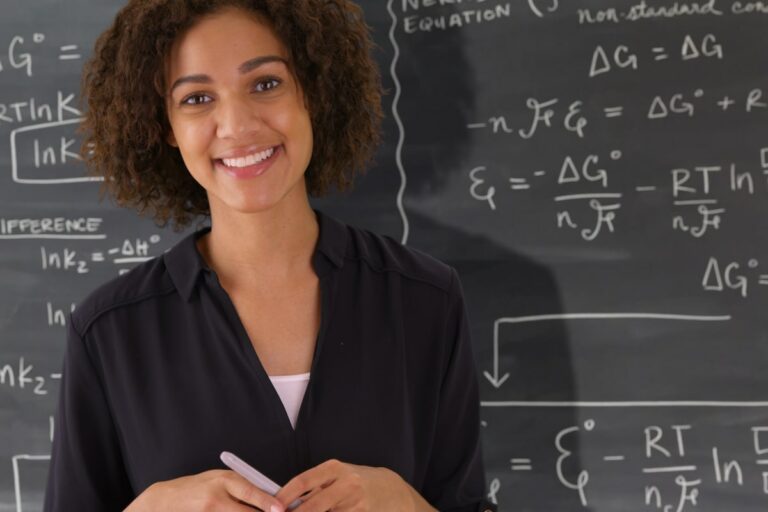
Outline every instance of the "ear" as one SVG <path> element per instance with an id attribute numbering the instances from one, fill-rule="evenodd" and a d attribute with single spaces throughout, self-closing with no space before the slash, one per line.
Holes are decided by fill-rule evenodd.
<path id="1" fill-rule="evenodd" d="M 178 147 L 174 134 L 172 130 L 169 130 L 168 134 L 166 139 L 168 144 L 174 147 Z"/>

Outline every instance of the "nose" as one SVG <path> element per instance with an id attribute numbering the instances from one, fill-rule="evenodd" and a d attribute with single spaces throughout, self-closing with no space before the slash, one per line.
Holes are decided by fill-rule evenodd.
<path id="1" fill-rule="evenodd" d="M 238 97 L 220 98 L 217 110 L 217 137 L 222 139 L 231 138 L 240 138 L 252 131 L 257 131 L 264 125 L 260 114 L 254 105 L 243 98 Z"/>

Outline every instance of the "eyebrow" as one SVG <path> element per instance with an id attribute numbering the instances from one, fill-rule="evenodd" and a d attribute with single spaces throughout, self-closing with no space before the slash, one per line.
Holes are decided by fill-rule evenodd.
<path id="1" fill-rule="evenodd" d="M 253 58 L 243 63 L 237 69 L 242 76 L 264 64 L 275 62 L 281 62 L 287 66 L 288 66 L 287 60 L 277 55 L 270 55 Z M 186 83 L 201 83 L 208 84 L 212 82 L 212 80 L 210 76 L 203 74 L 196 74 L 178 78 L 171 87 L 169 94 L 172 94 L 175 89 L 179 86 Z"/>

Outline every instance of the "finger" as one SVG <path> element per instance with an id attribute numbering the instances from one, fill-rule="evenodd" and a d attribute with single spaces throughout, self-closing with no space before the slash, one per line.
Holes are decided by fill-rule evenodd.
<path id="1" fill-rule="evenodd" d="M 287 505 L 304 494 L 317 488 L 327 487 L 340 477 L 346 472 L 345 465 L 337 460 L 331 459 L 298 475 L 291 480 L 277 493 L 276 498 Z"/>
<path id="2" fill-rule="evenodd" d="M 249 482 L 237 473 L 230 471 L 224 476 L 225 488 L 227 492 L 231 497 L 240 502 L 257 507 L 265 512 L 274 512 L 272 507 L 276 507 L 275 511 L 283 512 L 285 508 L 280 501 L 280 500 L 263 491 Z"/>
<path id="3" fill-rule="evenodd" d="M 362 510 L 362 508 L 353 506 L 362 502 L 363 500 L 362 486 L 359 482 L 355 484 L 355 477 L 344 476 L 344 478 L 337 480 L 328 486 L 312 494 L 300 507 L 296 509 L 296 512 L 319 512 L 353 510 Z"/>
<path id="4" fill-rule="evenodd" d="M 325 487 L 317 487 L 306 492 L 300 496 L 297 500 L 287 503 L 285 507 L 289 507 L 292 505 L 297 505 L 292 508 L 288 509 L 289 511 L 297 510 L 298 506 L 299 506 L 321 491 Z"/>
<path id="5" fill-rule="evenodd" d="M 230 502 L 226 503 L 224 507 L 218 506 L 212 510 L 214 510 L 217 512 L 263 512 L 262 510 L 254 507 L 245 503 L 239 502 Z"/>

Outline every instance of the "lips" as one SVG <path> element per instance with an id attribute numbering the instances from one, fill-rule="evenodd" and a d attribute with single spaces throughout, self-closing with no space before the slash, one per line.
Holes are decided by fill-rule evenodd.
<path id="1" fill-rule="evenodd" d="M 256 177 L 264 173 L 281 154 L 282 152 L 282 145 L 276 146 L 272 155 L 263 161 L 244 167 L 230 167 L 224 164 L 221 159 L 214 160 L 216 169 L 236 179 L 246 179 Z"/>

